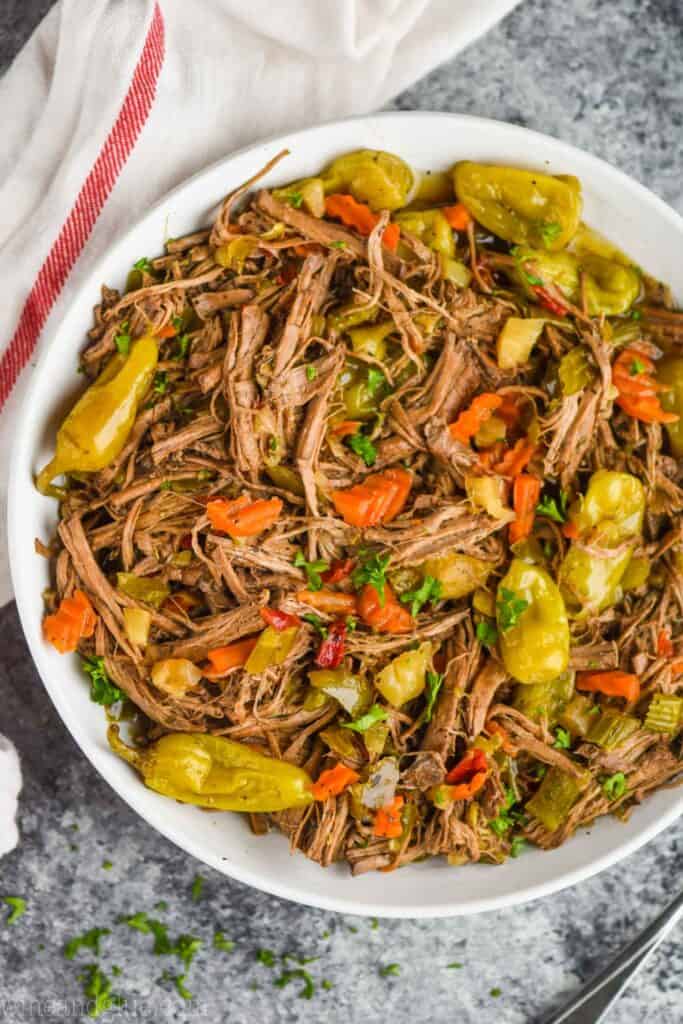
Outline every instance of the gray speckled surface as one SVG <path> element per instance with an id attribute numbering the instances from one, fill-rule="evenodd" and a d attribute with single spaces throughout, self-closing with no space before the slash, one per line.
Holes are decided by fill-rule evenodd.
<path id="1" fill-rule="evenodd" d="M 28 656 L 13 605 L 0 612 L 0 729 L 15 740 L 23 756 L 26 784 L 21 807 L 22 846 L 0 863 L 0 893 L 27 897 L 28 913 L 11 928 L 0 925 L 0 1020 L 12 1024 L 37 1018 L 57 1022 L 81 1019 L 79 966 L 94 959 L 87 950 L 70 963 L 60 954 L 65 939 L 94 926 L 112 928 L 102 942 L 101 967 L 121 966 L 113 987 L 129 1001 L 112 1019 L 131 1021 L 288 1022 L 442 1022 L 528 1024 L 538 1020 L 606 961 L 675 895 L 682 867 L 680 824 L 619 866 L 566 892 L 518 909 L 461 920 L 432 922 L 372 922 L 299 907 L 261 894 L 204 869 L 142 823 L 97 776 L 70 739 L 44 693 Z M 680 169 L 683 164 L 683 6 L 676 0 L 528 0 L 487 37 L 401 95 L 392 107 L 456 110 L 513 121 L 563 138 L 611 160 L 683 211 Z M 615 1024 L 676 1024 L 683 1019 L 683 955 L 678 932 L 662 948 L 609 1018 Z M 195 1001 L 186 1003 L 161 976 L 165 967 L 179 974 L 179 962 L 150 953 L 151 938 L 115 923 L 119 914 L 152 909 L 158 900 L 168 901 L 168 910 L 156 915 L 168 922 L 171 935 L 189 931 L 205 941 L 187 980 Z M 298 998 L 299 981 L 281 990 L 272 984 L 279 972 L 256 962 L 258 948 L 321 958 L 307 966 L 316 981 L 328 978 L 335 987 L 317 991 L 311 1002 Z M 5 0 L 0 7 L 0 68 L 8 61 L 49 4 L 46 0 Z M 230 955 L 209 948 L 215 928 L 236 942 Z M 198 871 L 206 878 L 203 899 L 194 903 L 189 890 Z M 380 967 L 400 963 L 400 975 L 382 977 Z"/>

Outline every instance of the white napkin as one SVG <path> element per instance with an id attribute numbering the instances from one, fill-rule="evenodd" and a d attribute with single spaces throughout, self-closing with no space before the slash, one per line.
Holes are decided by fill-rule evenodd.
<path id="1" fill-rule="evenodd" d="M 0 497 L 4 505 L 8 457 L 16 413 L 42 339 L 48 336 L 90 268 L 116 236 L 168 190 L 205 165 L 250 142 L 294 128 L 376 109 L 439 63 L 463 48 L 516 5 L 514 0 L 237 0 L 62 0 L 50 12 L 0 83 L 0 122 L 4 127 L 0 158 L 0 279 L 3 283 L 0 325 Z M 11 598 L 4 518 L 0 536 L 0 606 Z M 5 808 L 0 805 L 0 843 L 7 832 Z"/>
<path id="2" fill-rule="evenodd" d="M 17 806 L 17 800 L 21 787 L 21 775 L 18 756 L 12 744 L 0 734 L 0 857 L 15 847 L 18 840 L 18 833 L 15 821 Z"/>

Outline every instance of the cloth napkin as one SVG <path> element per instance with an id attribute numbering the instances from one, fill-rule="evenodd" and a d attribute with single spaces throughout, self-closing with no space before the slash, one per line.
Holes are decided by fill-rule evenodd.
<path id="1" fill-rule="evenodd" d="M 202 0 L 62 0 L 53 7 L 0 83 L 0 121 L 4 129 L 0 156 L 0 279 L 4 283 L 0 312 L 0 494 L 4 503 L 12 429 L 36 356 L 91 267 L 115 237 L 172 187 L 205 165 L 246 144 L 279 132 L 378 108 L 425 73 L 463 48 L 515 6 L 517 0 Z M 0 842 L 13 836 L 12 784 L 3 804 L 1 786 L 10 747 L 0 745 Z M 0 536 L 0 606 L 11 598 L 4 516 Z"/>

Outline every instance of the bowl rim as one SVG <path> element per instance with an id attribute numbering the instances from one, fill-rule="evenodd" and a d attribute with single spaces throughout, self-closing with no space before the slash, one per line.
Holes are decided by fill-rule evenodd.
<path id="1" fill-rule="evenodd" d="M 659 817 L 601 855 L 555 877 L 500 895 L 483 897 L 464 905 L 452 901 L 438 907 L 427 905 L 406 908 L 353 898 L 353 878 L 349 875 L 348 899 L 308 892 L 306 886 L 234 864 L 228 857 L 214 856 L 201 849 L 201 841 L 195 842 L 192 833 L 163 821 L 152 820 L 136 794 L 146 792 L 143 786 L 132 788 L 124 794 L 105 764 L 96 763 L 76 714 L 72 714 L 56 685 L 48 683 L 50 675 L 42 645 L 29 627 L 28 602 L 35 597 L 21 571 L 24 556 L 15 540 L 20 516 L 20 480 L 24 450 L 23 440 L 44 367 L 63 320 L 77 310 L 102 280 L 101 270 L 108 258 L 107 251 L 101 255 L 60 316 L 59 321 L 50 319 L 37 361 L 18 412 L 8 475 L 7 521 L 10 569 L 18 612 L 29 650 L 42 682 L 64 725 L 93 768 L 137 815 L 181 849 L 225 875 L 265 893 L 305 905 L 336 912 L 388 918 L 431 919 L 464 916 L 516 906 L 559 892 L 595 875 L 632 854 L 672 824 L 683 812 L 683 794 Z M 645 186 L 601 158 L 553 136 L 496 119 L 442 111 L 417 110 L 379 112 L 323 122 L 307 128 L 281 133 L 237 149 L 202 168 L 171 189 L 114 239 L 110 248 L 123 246 L 143 221 L 171 203 L 189 186 L 222 167 L 227 167 L 237 158 L 272 147 L 292 146 L 310 140 L 322 129 L 331 130 L 365 122 L 440 119 L 464 126 L 490 127 L 494 131 L 502 129 L 509 136 L 551 142 L 553 160 L 566 155 L 616 179 L 644 205 L 652 207 L 683 237 L 683 218 L 671 206 Z"/>

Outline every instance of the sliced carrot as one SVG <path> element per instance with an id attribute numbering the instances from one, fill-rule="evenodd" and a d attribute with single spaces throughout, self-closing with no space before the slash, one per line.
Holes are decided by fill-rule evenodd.
<path id="1" fill-rule="evenodd" d="M 502 395 L 502 403 L 496 411 L 496 416 L 503 420 L 507 428 L 511 428 L 515 426 L 521 414 L 521 409 L 514 394 L 507 393 Z"/>
<path id="2" fill-rule="evenodd" d="M 464 231 L 472 220 L 472 218 L 465 206 L 461 202 L 454 205 L 441 208 L 441 211 L 451 227 L 455 230 Z"/>
<path id="3" fill-rule="evenodd" d="M 348 194 L 335 193 L 325 198 L 325 211 L 327 216 L 340 220 L 347 226 L 355 228 L 359 234 L 365 237 L 369 236 L 379 220 L 379 216 L 372 212 L 368 206 L 359 202 L 352 196 Z M 400 236 L 399 224 L 391 223 L 386 227 L 382 237 L 383 246 L 392 251 L 396 250 Z"/>
<path id="4" fill-rule="evenodd" d="M 495 410 L 501 406 L 503 400 L 499 395 L 485 392 L 474 398 L 469 407 L 461 412 L 456 421 L 449 426 L 449 430 L 454 439 L 465 444 L 475 435 L 483 423 L 489 419 Z"/>
<path id="5" fill-rule="evenodd" d="M 317 800 L 325 800 L 333 796 L 338 796 L 350 785 L 358 781 L 360 777 L 355 771 L 349 768 L 340 761 L 334 767 L 323 771 L 312 787 L 313 796 Z"/>
<path id="6" fill-rule="evenodd" d="M 373 835 L 384 838 L 397 838 L 401 836 L 403 829 L 401 818 L 401 810 L 404 804 L 404 797 L 400 795 L 396 795 L 391 804 L 381 807 L 376 813 L 373 825 Z"/>
<path id="7" fill-rule="evenodd" d="M 666 412 L 662 407 L 658 398 L 652 395 L 637 397 L 620 394 L 615 403 L 625 412 L 634 418 L 646 423 L 672 423 L 677 422 L 679 418 L 677 414 Z"/>
<path id="8" fill-rule="evenodd" d="M 562 532 L 565 537 L 572 540 L 575 540 L 579 538 L 579 532 L 578 527 L 573 521 L 567 521 L 562 527 Z"/>
<path id="9" fill-rule="evenodd" d="M 513 742 L 507 730 L 501 725 L 494 721 L 486 722 L 486 731 L 490 734 L 501 736 L 501 745 L 503 752 L 515 757 L 519 752 L 519 748 Z"/>
<path id="10" fill-rule="evenodd" d="M 679 658 L 671 662 L 671 669 L 673 674 L 676 675 L 683 673 L 683 658 Z"/>
<path id="11" fill-rule="evenodd" d="M 399 514 L 406 502 L 412 483 L 412 475 L 403 469 L 389 469 L 380 473 L 368 475 L 363 482 L 345 490 L 331 491 L 330 497 L 337 511 L 349 525 L 360 527 L 369 527 L 381 522 L 388 522 Z"/>
<path id="12" fill-rule="evenodd" d="M 504 477 L 514 477 L 522 473 L 536 452 L 536 446 L 525 436 L 520 439 L 509 449 L 503 453 L 499 460 L 492 465 L 494 472 Z"/>
<path id="13" fill-rule="evenodd" d="M 358 600 L 358 611 L 364 622 L 378 632 L 391 633 L 399 633 L 411 631 L 414 624 L 412 617 L 407 609 L 397 601 L 395 594 L 389 584 L 385 583 L 383 593 L 383 602 L 374 586 L 367 584 L 363 587 Z"/>
<path id="14" fill-rule="evenodd" d="M 660 630 L 657 637 L 657 652 L 660 656 L 669 658 L 674 654 L 674 649 L 670 634 L 670 630 L 668 627 Z"/>
<path id="15" fill-rule="evenodd" d="M 390 522 L 399 515 L 405 505 L 413 483 L 413 476 L 409 471 L 402 468 L 390 468 L 385 470 L 380 474 L 373 475 L 373 479 L 377 476 L 381 476 L 383 480 L 396 486 L 396 490 L 389 505 L 382 518 L 382 523 Z M 366 478 L 367 484 L 370 478 Z"/>
<path id="16" fill-rule="evenodd" d="M 210 500 L 205 511 L 213 527 L 234 537 L 252 537 L 271 527 L 278 519 L 284 503 L 279 498 L 261 499 L 251 502 L 243 495 L 233 501 L 221 498 Z"/>
<path id="17" fill-rule="evenodd" d="M 535 476 L 528 474 L 520 474 L 515 478 L 513 486 L 513 504 L 516 518 L 509 526 L 509 539 L 512 544 L 522 540 L 528 536 L 532 529 L 535 516 L 535 512 L 541 492 L 541 481 Z"/>
<path id="18" fill-rule="evenodd" d="M 362 421 L 350 420 L 343 420 L 330 427 L 330 433 L 341 438 L 356 434 L 362 426 Z"/>
<path id="19" fill-rule="evenodd" d="M 56 613 L 46 616 L 43 622 L 43 633 L 46 640 L 50 643 L 61 653 L 68 653 L 76 650 L 80 639 L 89 637 L 93 635 L 97 621 L 97 616 L 87 595 L 81 590 L 76 590 L 72 597 L 63 598 Z"/>
<path id="20" fill-rule="evenodd" d="M 297 600 L 325 613 L 336 615 L 353 615 L 357 613 L 357 600 L 356 595 L 324 589 L 316 591 L 303 590 L 296 593 Z"/>
<path id="21" fill-rule="evenodd" d="M 157 337 L 163 339 L 174 337 L 178 334 L 177 330 L 172 324 L 168 324 L 155 332 Z"/>
<path id="22" fill-rule="evenodd" d="M 207 656 L 209 664 L 202 669 L 204 676 L 209 679 L 218 678 L 224 675 L 231 670 L 244 665 L 257 642 L 257 638 L 253 637 L 222 647 L 209 650 Z"/>
<path id="23" fill-rule="evenodd" d="M 666 412 L 662 407 L 656 392 L 664 391 L 666 387 L 658 383 L 654 377 L 655 365 L 646 352 L 637 346 L 630 346 L 622 351 L 614 362 L 612 369 L 613 382 L 619 392 L 616 403 L 623 411 L 634 418 L 647 423 L 670 423 L 677 422 L 679 418 L 677 414 Z"/>
<path id="24" fill-rule="evenodd" d="M 588 692 L 600 692 L 608 696 L 617 697 L 622 697 L 631 702 L 638 700 L 640 693 L 640 681 L 637 675 L 615 670 L 598 672 L 581 672 L 577 674 L 576 689 Z"/>

